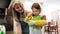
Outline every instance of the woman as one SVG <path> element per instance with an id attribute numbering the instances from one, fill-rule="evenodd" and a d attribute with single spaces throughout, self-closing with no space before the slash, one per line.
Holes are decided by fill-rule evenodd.
<path id="1" fill-rule="evenodd" d="M 29 34 L 29 27 L 27 23 L 24 23 L 24 19 L 27 15 L 29 12 L 25 11 L 23 7 L 23 4 L 22 4 L 18 2 L 19 3 L 14 3 L 13 8 L 14 13 L 14 17 L 17 18 L 15 20 L 20 23 L 22 31 L 22 34 Z"/>

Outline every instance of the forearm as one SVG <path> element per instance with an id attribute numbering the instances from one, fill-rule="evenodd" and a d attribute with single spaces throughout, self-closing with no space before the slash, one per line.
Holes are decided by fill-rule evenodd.
<path id="1" fill-rule="evenodd" d="M 24 20 L 26 22 L 28 22 L 32 17 L 27 16 Z"/>
<path id="2" fill-rule="evenodd" d="M 35 21 L 35 24 L 34 25 L 38 26 L 42 26 L 46 25 L 46 20 L 42 20 L 38 21 Z"/>

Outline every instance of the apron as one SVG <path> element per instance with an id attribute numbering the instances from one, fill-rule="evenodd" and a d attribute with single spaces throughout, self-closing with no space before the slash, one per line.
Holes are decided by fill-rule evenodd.
<path id="1" fill-rule="evenodd" d="M 42 34 L 41 29 L 41 27 L 33 26 L 29 26 L 30 34 Z M 40 16 L 36 16 L 38 17 L 34 17 L 30 20 L 39 21 L 37 20 L 42 20 L 42 17 Z"/>

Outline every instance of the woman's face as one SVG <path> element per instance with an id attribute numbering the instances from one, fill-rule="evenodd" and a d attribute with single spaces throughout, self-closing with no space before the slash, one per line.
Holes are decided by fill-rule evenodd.
<path id="1" fill-rule="evenodd" d="M 33 8 L 32 11 L 33 11 L 33 15 L 37 16 L 38 15 L 40 14 L 40 10 Z"/>
<path id="2" fill-rule="evenodd" d="M 24 12 L 23 11 L 23 7 L 21 5 L 17 4 L 16 6 L 15 4 L 15 10 L 20 13 Z"/>

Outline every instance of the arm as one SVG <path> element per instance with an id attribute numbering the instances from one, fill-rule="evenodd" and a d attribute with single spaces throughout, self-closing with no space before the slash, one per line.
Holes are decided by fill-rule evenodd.
<path id="1" fill-rule="evenodd" d="M 32 17 L 33 16 L 26 16 L 27 17 L 23 20 L 27 23 Z"/>
<path id="2" fill-rule="evenodd" d="M 38 21 L 37 22 L 36 20 L 34 25 L 38 26 L 42 26 L 46 25 L 46 16 L 44 16 L 46 15 L 42 16 L 42 20 Z"/>
<path id="3" fill-rule="evenodd" d="M 42 20 L 38 21 L 35 21 L 35 24 L 34 25 L 38 26 L 42 26 L 46 25 L 46 20 Z"/>
<path id="4" fill-rule="evenodd" d="M 27 12 L 27 14 L 24 20 L 26 22 L 27 22 L 32 18 L 31 13 L 32 12 Z"/>

